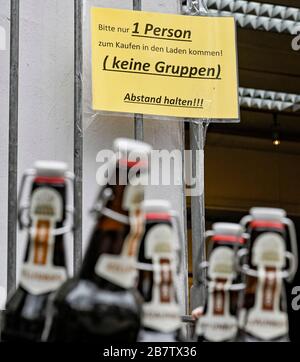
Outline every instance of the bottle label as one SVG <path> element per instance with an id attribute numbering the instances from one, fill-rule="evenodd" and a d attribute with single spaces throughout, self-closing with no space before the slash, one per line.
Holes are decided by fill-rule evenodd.
<path id="1" fill-rule="evenodd" d="M 203 336 L 209 341 L 215 342 L 219 342 L 233 339 L 236 335 L 238 330 L 238 326 L 237 319 L 233 316 L 228 314 L 221 316 L 211 315 L 207 315 L 200 317 L 197 323 L 196 330 L 196 334 L 199 336 Z"/>
<path id="2" fill-rule="evenodd" d="M 142 322 L 143 326 L 149 328 L 166 333 L 169 333 L 175 331 L 181 327 L 180 308 L 178 304 L 172 303 L 157 303 L 154 302 L 150 303 L 143 303 L 143 318 Z"/>
<path id="3" fill-rule="evenodd" d="M 52 234 L 52 231 L 55 227 L 57 222 L 62 221 L 63 209 L 63 203 L 60 194 L 52 188 L 46 187 L 40 187 L 33 192 L 31 200 L 30 216 L 32 221 L 32 226 L 29 237 L 29 241 L 30 245 L 29 250 L 28 260 L 22 265 L 20 279 L 20 285 L 30 293 L 35 295 L 47 293 L 55 290 L 67 279 L 67 272 L 65 267 L 60 267 L 53 265 L 54 248 L 55 238 Z"/>
<path id="4" fill-rule="evenodd" d="M 97 262 L 95 270 L 97 275 L 109 281 L 118 286 L 125 288 L 129 288 L 134 287 L 136 281 L 137 275 L 137 271 L 135 267 L 135 258 L 131 256 L 127 256 L 106 254 L 102 254 L 99 258 Z"/>
<path id="5" fill-rule="evenodd" d="M 268 340 L 275 339 L 284 335 L 288 334 L 288 318 L 286 313 L 279 311 L 272 313 L 254 309 L 249 311 L 247 321 L 246 319 L 245 331 L 261 339 Z"/>
<path id="6" fill-rule="evenodd" d="M 152 300 L 148 303 L 144 303 L 143 308 L 143 317 L 142 322 L 143 326 L 158 331 L 166 333 L 174 332 L 181 327 L 180 308 L 176 301 L 175 288 L 175 255 L 174 251 L 175 241 L 173 230 L 170 225 L 163 224 L 159 224 L 152 227 L 147 234 L 145 241 L 145 258 L 152 260 L 153 272 Z"/>
<path id="7" fill-rule="evenodd" d="M 200 317 L 196 326 L 196 334 L 199 336 L 203 336 L 206 340 L 216 342 L 231 340 L 236 336 L 238 329 L 238 322 L 236 317 L 230 314 L 230 302 L 231 304 L 229 287 L 231 286 L 234 275 L 234 253 L 232 249 L 224 246 L 221 246 L 212 251 L 209 262 L 209 266 L 208 273 L 211 280 L 209 287 L 209 291 L 206 311 L 205 315 Z"/>
<path id="8" fill-rule="evenodd" d="M 131 288 L 135 286 L 137 278 L 136 261 L 137 252 L 144 230 L 144 216 L 141 210 L 137 208 L 137 209 L 130 211 L 130 231 L 125 240 L 120 255 L 105 254 L 101 254 L 95 266 L 95 273 L 101 277 L 123 288 Z"/>
<path id="9" fill-rule="evenodd" d="M 268 232 L 260 235 L 255 241 L 253 245 L 252 256 L 252 264 L 257 267 L 258 272 L 258 276 L 256 284 L 255 302 L 253 308 L 249 309 L 247 313 L 242 313 L 244 316 L 244 327 L 245 331 L 260 339 L 269 340 L 277 338 L 282 336 L 288 334 L 288 318 L 287 313 L 280 310 L 280 302 L 282 291 L 282 280 L 280 272 L 285 265 L 285 242 L 283 238 L 276 233 Z"/>
<path id="10" fill-rule="evenodd" d="M 41 265 L 36 265 L 29 263 L 25 263 L 22 267 L 21 271 L 20 284 L 23 288 L 33 295 L 37 295 L 47 293 L 55 290 L 59 288 L 62 283 L 67 279 L 66 269 L 62 267 L 47 266 Z"/>

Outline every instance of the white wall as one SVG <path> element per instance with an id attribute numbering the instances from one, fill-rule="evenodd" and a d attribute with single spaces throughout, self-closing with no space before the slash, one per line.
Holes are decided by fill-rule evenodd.
<path id="1" fill-rule="evenodd" d="M 73 169 L 73 9 L 73 0 L 21 0 L 20 17 L 20 70 L 19 93 L 19 162 L 18 171 L 20 177 L 25 169 L 31 166 L 36 159 L 53 159 L 66 161 Z M 86 19 L 84 25 L 84 67 L 83 78 L 85 83 L 84 92 L 84 118 L 83 123 L 84 137 L 83 202 L 83 238 L 85 246 L 93 222 L 88 213 L 98 190 L 95 177 L 97 168 L 96 155 L 102 148 L 110 148 L 115 137 L 134 137 L 133 120 L 127 117 L 105 117 L 97 115 L 91 116 L 89 104 L 90 95 L 89 28 Z M 8 84 L 9 68 L 9 52 L 0 51 L 0 119 L 2 132 L 0 134 L 0 160 L 1 164 L 0 185 L 0 266 L 0 286 L 6 286 L 6 243 L 7 197 Z M 151 143 L 155 148 L 176 149 L 183 147 L 182 135 L 183 123 L 152 120 L 145 120 L 145 141 Z M 181 186 L 173 187 L 163 186 L 149 189 L 148 197 L 167 197 L 180 214 L 184 214 L 183 190 Z M 179 12 L 179 0 L 144 0 L 142 9 L 164 12 Z M 93 0 L 84 2 L 85 12 L 89 9 L 85 4 L 107 7 L 114 7 L 132 9 L 132 0 Z M 0 0 L 0 24 L 5 23 L 9 27 L 9 0 Z M 18 248 L 20 257 L 24 238 L 19 236 Z M 184 291 L 181 286 L 181 298 L 184 310 Z M 70 257 L 72 254 L 71 239 L 69 243 Z M 184 278 L 183 276 L 180 283 L 182 287 Z"/>
<path id="2" fill-rule="evenodd" d="M 73 0 L 27 0 L 20 2 L 20 55 L 19 78 L 19 131 L 18 154 L 18 175 L 19 181 L 25 169 L 31 167 L 35 159 L 52 159 L 66 161 L 72 170 L 73 152 L 73 41 Z M 5 24 L 7 29 L 7 51 L 0 51 L 0 120 L 1 124 L 0 143 L 0 159 L 1 165 L 0 186 L 1 190 L 0 197 L 1 206 L 0 211 L 0 286 L 6 287 L 7 206 L 8 132 L 8 122 L 9 56 L 9 34 L 10 2 L 6 0 L 0 0 L 0 25 Z M 24 233 L 18 233 L 18 260 L 22 259 L 23 249 L 25 245 Z M 68 239 L 68 244 L 72 249 L 72 240 Z"/>

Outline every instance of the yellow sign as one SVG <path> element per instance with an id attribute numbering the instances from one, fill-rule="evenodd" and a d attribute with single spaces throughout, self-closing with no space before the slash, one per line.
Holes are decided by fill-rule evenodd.
<path id="1" fill-rule="evenodd" d="M 197 17 L 111 9 L 91 8 L 92 44 L 92 76 L 93 110 L 99 110 L 194 118 L 227 119 L 239 119 L 237 66 L 235 24 L 233 17 Z"/>

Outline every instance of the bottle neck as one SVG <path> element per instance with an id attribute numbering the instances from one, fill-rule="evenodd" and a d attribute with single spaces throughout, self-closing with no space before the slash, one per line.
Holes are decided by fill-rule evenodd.
<path id="1" fill-rule="evenodd" d="M 27 248 L 24 262 L 28 264 L 49 267 L 66 267 L 65 262 L 65 252 L 63 242 L 63 235 L 53 235 L 54 230 L 63 226 L 65 220 L 66 186 L 63 179 L 54 179 L 54 183 L 48 182 L 52 180 L 50 177 L 46 183 L 37 178 L 34 182 L 32 187 L 30 207 L 30 219 L 31 223 L 29 231 Z"/>
<path id="2" fill-rule="evenodd" d="M 20 286 L 30 294 L 35 295 L 47 294 L 58 289 L 63 282 L 67 279 L 67 270 L 65 262 L 64 242 L 63 235 L 53 235 L 54 230 L 63 226 L 65 218 L 65 207 L 66 189 L 64 181 L 58 182 L 57 178 L 52 184 L 49 179 L 47 183 L 36 180 L 33 184 L 30 203 L 30 223 L 27 248 L 24 262 L 21 269 L 20 281 Z"/>
<path id="3" fill-rule="evenodd" d="M 225 317 L 230 315 L 230 293 L 226 288 L 226 283 L 228 283 L 228 280 L 224 278 L 217 278 L 214 282 L 214 283 L 218 283 L 218 287 L 221 289 L 217 290 L 213 288 L 212 289 L 209 293 L 207 304 L 207 310 L 206 315 L 213 316 L 221 316 Z M 224 285 L 223 289 L 219 286 Z"/>
<path id="4" fill-rule="evenodd" d="M 264 221 L 256 221 L 251 224 L 248 232 L 250 233 L 248 263 L 251 268 L 257 271 L 257 277 L 247 276 L 246 281 L 246 286 L 244 298 L 244 307 L 249 310 L 253 310 L 258 311 L 263 314 L 273 311 L 275 317 L 286 310 L 282 301 L 283 291 L 284 285 L 281 272 L 285 267 L 286 233 L 283 223 Z"/>
<path id="5" fill-rule="evenodd" d="M 108 280 L 100 273 L 96 270 L 99 263 L 99 259 L 104 255 L 116 256 L 135 257 L 140 240 L 142 236 L 143 229 L 142 225 L 143 221 L 140 214 L 140 204 L 143 200 L 144 196 L 144 190 L 143 186 L 128 183 L 130 167 L 117 167 L 114 177 L 116 183 L 114 186 L 109 184 L 103 187 L 98 198 L 100 206 L 105 209 L 114 213 L 119 217 L 108 216 L 109 213 L 99 210 L 99 214 L 85 255 L 80 273 L 80 278 L 91 279 L 102 287 L 111 287 L 115 284 Z M 120 184 L 119 180 L 124 178 L 124 172 L 126 172 L 125 180 L 125 184 Z M 125 218 L 125 222 L 121 221 Z"/>
<path id="6" fill-rule="evenodd" d="M 114 186 L 108 186 L 101 190 L 99 198 L 103 199 L 102 195 L 106 193 L 111 194 L 111 199 L 109 199 L 104 207 L 110 211 L 117 214 L 116 216 L 123 216 L 128 219 L 129 215 L 129 211 L 124 209 L 124 199 L 126 191 L 127 185 L 116 185 Z M 103 230 L 116 230 L 123 229 L 126 223 L 122 222 L 117 218 L 109 217 L 104 213 L 100 214 L 96 222 L 96 228 Z"/>
<path id="7" fill-rule="evenodd" d="M 264 224 L 264 221 L 256 221 L 253 228 L 252 225 L 248 230 L 250 236 L 248 246 L 249 251 L 248 258 L 249 265 L 253 268 L 257 269 L 258 265 L 258 261 L 254 262 L 254 258 L 255 250 L 260 250 L 260 245 L 262 243 L 261 239 L 268 237 L 269 234 L 275 235 L 275 239 L 280 238 L 281 242 L 272 245 L 272 240 L 267 241 L 268 245 L 270 243 L 269 247 L 266 243 L 266 251 L 269 252 L 274 248 L 276 253 L 280 253 L 286 250 L 287 236 L 285 228 L 282 223 L 270 223 L 267 225 Z M 279 244 L 282 244 L 282 251 L 281 249 Z"/>
<path id="8" fill-rule="evenodd" d="M 176 303 L 175 286 L 175 269 L 174 265 L 175 261 L 175 255 L 173 243 L 175 241 L 169 237 L 172 235 L 172 225 L 170 219 L 166 220 L 152 220 L 147 217 L 147 220 L 144 237 L 141 243 L 138 260 L 142 263 L 152 265 L 153 271 L 140 270 L 139 275 L 139 281 L 138 288 L 146 303 L 165 304 Z M 161 228 L 157 233 L 156 231 L 158 227 Z"/>
<path id="9" fill-rule="evenodd" d="M 180 309 L 177 299 L 175 285 L 175 280 L 176 276 L 174 234 L 170 218 L 163 220 L 156 219 L 152 220 L 146 215 L 146 231 L 141 245 L 138 262 L 148 264 L 152 267 L 152 270 L 146 270 L 150 268 L 141 269 L 139 273 L 139 280 L 138 289 L 144 298 L 142 325 L 144 330 L 153 333 L 162 333 L 167 334 L 176 338 L 179 332 L 181 326 Z"/>

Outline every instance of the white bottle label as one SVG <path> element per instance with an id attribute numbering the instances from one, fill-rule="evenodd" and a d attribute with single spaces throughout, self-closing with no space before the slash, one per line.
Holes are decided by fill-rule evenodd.
<path id="1" fill-rule="evenodd" d="M 209 287 L 209 292 L 207 304 L 207 309 L 205 315 L 201 316 L 197 322 L 196 329 L 196 334 L 199 336 L 203 336 L 206 340 L 214 342 L 219 342 L 233 339 L 236 335 L 238 330 L 238 319 L 230 314 L 230 294 L 228 287 L 230 286 L 235 275 L 234 268 L 234 253 L 232 249 L 225 246 L 220 246 L 212 252 L 210 256 L 208 273 L 211 280 Z"/>
<path id="2" fill-rule="evenodd" d="M 228 315 L 217 316 L 213 315 L 207 315 L 200 317 L 197 323 L 196 330 L 196 334 L 199 336 L 203 335 L 206 340 L 214 342 L 219 342 L 232 339 L 236 336 L 238 329 L 238 325 L 237 320 L 234 316 Z"/>
<path id="3" fill-rule="evenodd" d="M 118 286 L 125 288 L 130 288 L 134 287 L 136 281 L 137 275 L 137 271 L 135 267 L 135 258 L 127 256 L 106 254 L 102 254 L 99 258 L 96 265 L 95 270 L 98 275 L 103 278 L 109 281 Z"/>
<path id="4" fill-rule="evenodd" d="M 36 265 L 30 263 L 26 263 L 22 266 L 21 270 L 20 285 L 30 293 L 34 295 L 44 294 L 49 292 L 54 291 L 59 288 L 62 283 L 67 279 L 67 273 L 65 268 L 52 266 Z"/>
<path id="5" fill-rule="evenodd" d="M 154 302 L 150 303 L 144 303 L 143 308 L 143 317 L 142 322 L 143 326 L 166 333 L 169 333 L 175 331 L 181 327 L 180 308 L 177 304 L 171 303 L 157 303 Z"/>
<path id="6" fill-rule="evenodd" d="M 245 328 L 246 332 L 248 332 L 253 335 L 261 339 L 269 340 L 277 338 L 286 335 L 288 332 L 288 318 L 286 313 L 279 311 L 273 313 L 261 311 L 261 310 L 254 309 L 249 312 Z"/>
<path id="7" fill-rule="evenodd" d="M 154 269 L 153 276 L 152 301 L 143 304 L 143 315 L 142 322 L 143 326 L 158 331 L 165 333 L 170 333 L 180 329 L 181 325 L 180 308 L 176 300 L 174 283 L 176 275 L 175 270 L 175 236 L 171 225 L 159 224 L 150 229 L 145 239 L 145 257 L 152 260 L 152 264 Z"/>
<path id="8" fill-rule="evenodd" d="M 252 256 L 252 264 L 257 267 L 258 275 L 255 298 L 255 303 L 253 308 L 249 310 L 245 317 L 245 321 L 244 330 L 254 336 L 264 340 L 271 340 L 288 334 L 288 318 L 287 313 L 280 310 L 280 301 L 283 282 L 279 271 L 285 266 L 285 241 L 278 233 L 268 232 L 258 236 L 253 245 Z"/>

